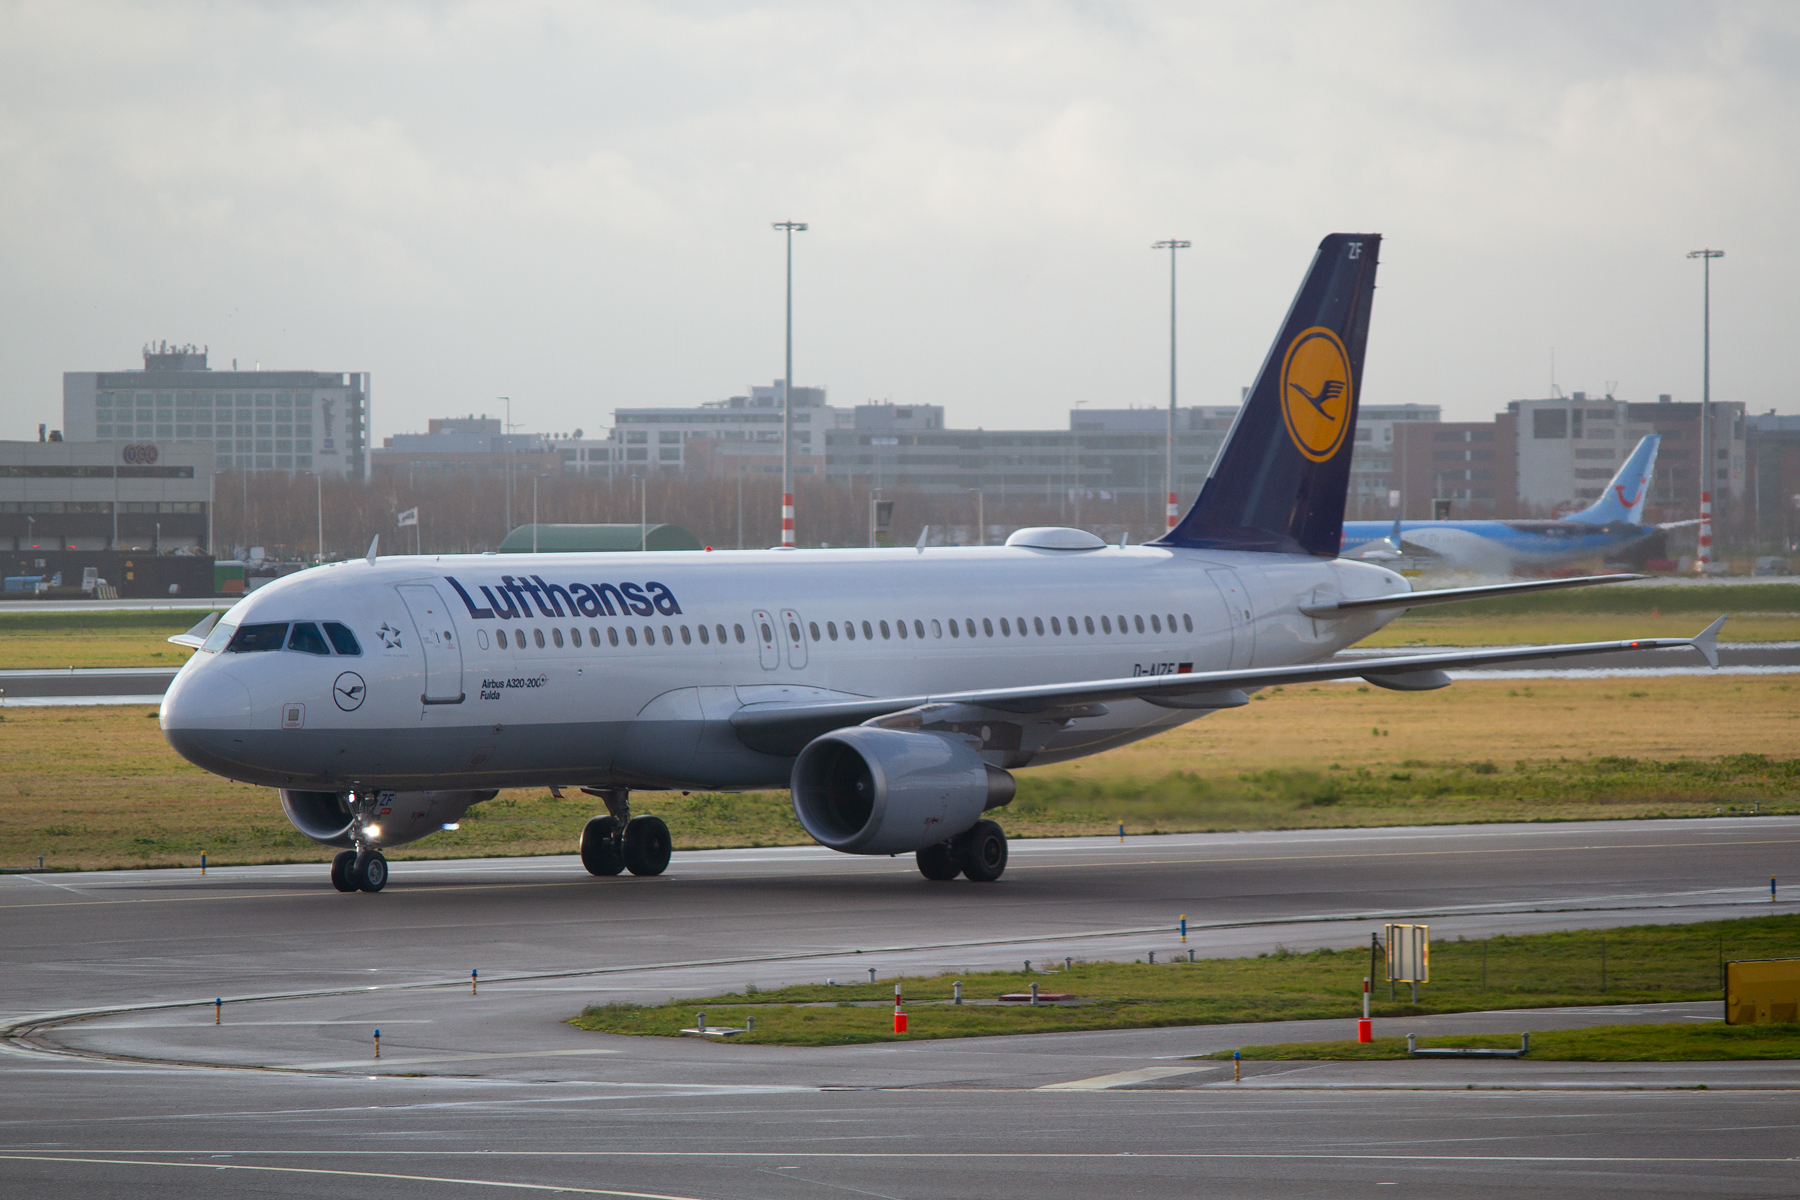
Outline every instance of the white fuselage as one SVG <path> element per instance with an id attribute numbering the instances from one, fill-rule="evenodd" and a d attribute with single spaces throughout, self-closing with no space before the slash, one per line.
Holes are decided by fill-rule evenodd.
<path id="1" fill-rule="evenodd" d="M 212 771 L 248 782 L 293 789 L 480 788 L 544 785 L 735 789 L 785 786 L 794 760 L 745 747 L 728 722 L 740 706 L 910 695 L 1318 661 L 1379 628 L 1394 611 L 1315 621 L 1298 606 L 1407 591 L 1406 582 L 1378 565 L 1306 556 L 1143 547 L 1084 550 L 989 548 L 391 557 L 342 563 L 285 577 L 245 598 L 222 619 L 220 628 L 334 620 L 353 630 L 361 653 L 199 651 L 180 672 L 162 703 L 162 728 L 178 752 Z M 1079 757 L 1139 739 L 1203 715 L 1128 699 L 1070 723 L 1032 757 L 1039 763 Z"/>

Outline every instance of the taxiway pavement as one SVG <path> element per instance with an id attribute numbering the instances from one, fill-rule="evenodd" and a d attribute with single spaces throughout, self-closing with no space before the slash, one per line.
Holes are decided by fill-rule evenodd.
<path id="1" fill-rule="evenodd" d="M 320 865 L 0 877 L 0 965 L 8 1039 L 0 1056 L 0 1153 L 10 1194 L 312 1195 L 328 1189 L 394 1196 L 479 1194 L 499 1184 L 677 1196 L 878 1196 L 1333 1195 L 1394 1183 L 1445 1195 L 1564 1195 L 1610 1188 L 1636 1195 L 1767 1195 L 1800 1190 L 1800 1075 L 1789 1063 L 1609 1065 L 1531 1063 L 1255 1064 L 1236 1085 L 1223 1065 L 1190 1057 L 1251 1042 L 1349 1035 L 1354 997 L 1342 1022 L 1148 1030 L 805 1049 L 587 1035 L 565 1023 L 583 1005 L 788 983 L 1097 958 L 1362 945 L 1383 919 L 1429 919 L 1435 936 L 1681 921 L 1793 911 L 1768 900 L 1767 877 L 1795 874 L 1800 818 L 1733 819 L 1016 841 L 1006 878 L 994 885 L 926 883 L 907 859 L 853 859 L 810 848 L 681 853 L 662 878 L 589 878 L 572 858 L 397 863 L 385 893 L 338 895 Z M 1378 1034 L 1537 1029 L 1627 1021 L 1712 1019 L 1715 1005 L 1487 1013 L 1378 1022 Z"/>

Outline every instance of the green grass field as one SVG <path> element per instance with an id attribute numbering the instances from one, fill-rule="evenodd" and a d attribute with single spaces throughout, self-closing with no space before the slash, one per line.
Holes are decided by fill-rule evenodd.
<path id="1" fill-rule="evenodd" d="M 756 1029 L 733 1039 L 794 1045 L 821 1045 L 1028 1033 L 1334 1018 L 1350 1021 L 1360 1015 L 1361 981 L 1371 970 L 1367 942 L 1342 948 L 1231 959 L 1145 963 L 1085 963 L 1043 972 L 992 972 L 900 979 L 909 1017 L 909 1033 L 897 1036 L 891 1027 L 894 979 L 734 993 L 652 1006 L 592 1005 L 573 1020 L 580 1028 L 611 1033 L 675 1036 L 705 1010 L 710 1026 L 739 1027 L 753 1015 Z M 1686 925 L 1636 927 L 1436 942 L 1431 949 L 1431 978 L 1414 1006 L 1403 984 L 1392 1001 L 1384 984 L 1375 989 L 1372 1012 L 1379 1017 L 1503 1009 L 1718 999 L 1722 960 L 1800 955 L 1800 916 L 1777 916 Z M 1031 1006 L 996 1002 L 999 995 L 1025 991 L 1033 981 L 1046 993 L 1072 993 L 1077 1003 Z M 1172 929 L 1159 945 L 1159 957 L 1172 957 L 1179 949 Z M 965 1004 L 948 1003 L 960 977 Z"/>
<path id="2" fill-rule="evenodd" d="M 1599 1026 L 1582 1029 L 1532 1032 L 1528 1058 L 1537 1061 L 1603 1061 L 1607 1062 L 1781 1060 L 1800 1058 L 1800 1023 L 1730 1026 L 1720 1022 Z M 1379 1038 L 1368 1044 L 1349 1040 L 1245 1046 L 1239 1051 L 1246 1061 L 1343 1061 L 1403 1059 L 1409 1057 L 1405 1038 Z M 1417 1038 L 1419 1048 L 1452 1047 L 1515 1049 L 1520 1045 L 1519 1034 Z M 1214 1059 L 1231 1059 L 1232 1051 L 1207 1056 Z"/>
<path id="3" fill-rule="evenodd" d="M 89 612 L 0 612 L 0 669 L 36 669 L 66 667 L 180 666 L 194 651 L 168 643 L 165 639 L 193 627 L 205 614 L 203 610 L 188 609 L 169 611 L 127 610 L 100 610 Z"/>
<path id="4" fill-rule="evenodd" d="M 1433 693 L 1399 693 L 1353 684 L 1270 690 L 1246 708 L 1218 714 L 1094 758 L 1019 772 L 1019 797 L 998 816 L 1011 836 L 1098 835 L 1125 824 L 1130 835 L 1195 831 L 1715 815 L 1721 808 L 1800 812 L 1800 684 L 1777 677 L 1679 677 L 1647 680 L 1468 681 Z M 0 869 L 85 868 L 196 865 L 203 851 L 214 864 L 328 860 L 332 852 L 301 837 L 286 821 L 274 792 L 210 776 L 177 757 L 162 739 L 153 711 L 129 707 L 0 708 L 0 740 L 8 768 L 0 778 Z M 394 859 L 570 853 L 597 802 L 571 790 L 560 801 L 544 791 L 519 789 L 472 809 L 460 828 L 395 850 Z M 633 807 L 665 818 L 680 848 L 806 844 L 785 793 L 638 793 Z"/>

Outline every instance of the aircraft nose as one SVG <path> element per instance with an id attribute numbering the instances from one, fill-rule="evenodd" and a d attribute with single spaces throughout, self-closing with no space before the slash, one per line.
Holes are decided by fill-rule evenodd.
<path id="1" fill-rule="evenodd" d="M 248 687 L 225 671 L 209 664 L 198 669 L 185 669 L 179 673 L 164 696 L 159 713 L 159 723 L 166 740 L 183 758 L 208 769 L 229 758 L 249 726 L 253 701 Z"/>

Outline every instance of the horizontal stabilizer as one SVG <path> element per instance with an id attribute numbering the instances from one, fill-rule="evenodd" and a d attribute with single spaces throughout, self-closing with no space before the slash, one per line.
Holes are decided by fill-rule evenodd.
<path id="1" fill-rule="evenodd" d="M 1490 598 L 1644 579 L 1645 575 L 1623 574 L 1526 581 L 1515 583 L 1413 592 L 1398 592 L 1391 595 L 1300 606 L 1301 613 L 1316 619 L 1334 619 L 1369 610 L 1403 609 L 1469 600 Z"/>
<path id="2" fill-rule="evenodd" d="M 1728 617 L 1723 614 L 1692 640 L 1690 644 L 1704 655 L 1712 668 L 1716 670 L 1720 662 L 1716 642 L 1718 633 Z"/>

